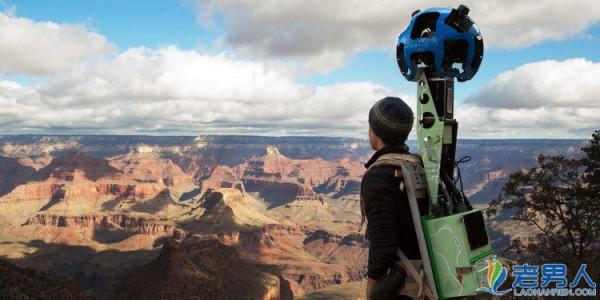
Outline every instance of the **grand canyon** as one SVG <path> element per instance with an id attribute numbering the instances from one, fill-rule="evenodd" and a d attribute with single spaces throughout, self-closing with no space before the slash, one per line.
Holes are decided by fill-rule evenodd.
<path id="1" fill-rule="evenodd" d="M 349 290 L 365 278 L 369 242 L 357 231 L 360 220 L 359 195 L 363 165 L 373 152 L 365 139 L 318 137 L 201 136 L 75 136 L 17 135 L 0 137 L 0 272 L 3 280 L 13 280 L 0 294 L 19 295 L 36 291 L 50 298 L 77 299 L 307 299 L 330 290 Z M 472 156 L 472 160 L 460 165 L 465 192 L 476 206 L 483 206 L 499 194 L 510 173 L 534 166 L 538 154 L 576 156 L 586 140 L 459 140 L 457 157 Z M 510 238 L 524 234 L 508 222 L 488 220 L 492 230 L 491 234 L 497 249 L 504 247 Z M 412 153 L 418 151 L 413 140 L 409 144 Z"/>

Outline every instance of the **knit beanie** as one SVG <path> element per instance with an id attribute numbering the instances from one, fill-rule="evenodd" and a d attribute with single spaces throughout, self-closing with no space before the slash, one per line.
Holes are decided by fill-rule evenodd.
<path id="1" fill-rule="evenodd" d="M 388 146 L 398 145 L 405 142 L 412 128 L 414 119 L 413 113 L 411 109 L 402 99 L 395 97 L 386 97 L 376 102 L 370 110 L 369 113 L 369 124 L 373 132 Z"/>

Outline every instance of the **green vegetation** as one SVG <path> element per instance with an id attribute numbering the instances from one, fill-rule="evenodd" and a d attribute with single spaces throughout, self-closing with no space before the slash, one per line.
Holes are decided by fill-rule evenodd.
<path id="1" fill-rule="evenodd" d="M 512 219 L 520 223 L 533 234 L 529 240 L 513 239 L 504 254 L 509 257 L 531 263 L 566 263 L 573 271 L 582 263 L 587 263 L 589 267 L 588 271 L 593 278 L 598 278 L 600 261 L 600 131 L 595 131 L 589 144 L 581 149 L 582 153 L 579 157 L 569 158 L 562 156 L 539 156 L 537 166 L 527 171 L 521 171 L 511 174 L 501 196 L 490 203 L 488 214 L 512 214 Z"/>

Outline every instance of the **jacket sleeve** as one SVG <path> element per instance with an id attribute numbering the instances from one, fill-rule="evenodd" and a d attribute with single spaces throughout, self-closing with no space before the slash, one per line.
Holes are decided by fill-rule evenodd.
<path id="1" fill-rule="evenodd" d="M 399 226 L 398 204 L 398 186 L 392 175 L 391 176 L 378 168 L 374 168 L 363 177 L 362 191 L 365 203 L 365 207 L 367 222 L 367 237 L 370 242 L 368 262 L 368 277 L 372 279 L 379 279 L 384 273 L 397 259 L 396 251 Z"/>

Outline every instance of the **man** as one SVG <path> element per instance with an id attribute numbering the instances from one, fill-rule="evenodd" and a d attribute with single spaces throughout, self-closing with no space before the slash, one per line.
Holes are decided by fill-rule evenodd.
<path id="1" fill-rule="evenodd" d="M 406 192 L 399 189 L 401 178 L 395 176 L 395 170 L 399 168 L 391 165 L 377 165 L 367 171 L 363 177 L 361 185 L 361 205 L 363 217 L 367 222 L 366 237 L 370 242 L 368 265 L 367 299 L 371 299 L 371 293 L 377 282 L 384 274 L 398 259 L 396 252 L 398 246 L 409 259 L 421 259 L 416 235 Z M 402 100 L 395 97 L 387 97 L 376 102 L 369 112 L 369 140 L 372 147 L 376 152 L 365 165 L 367 169 L 381 156 L 387 153 L 408 153 L 408 147 L 405 143 L 413 125 L 414 118 L 411 108 Z M 407 299 L 400 296 L 397 299 Z"/>

